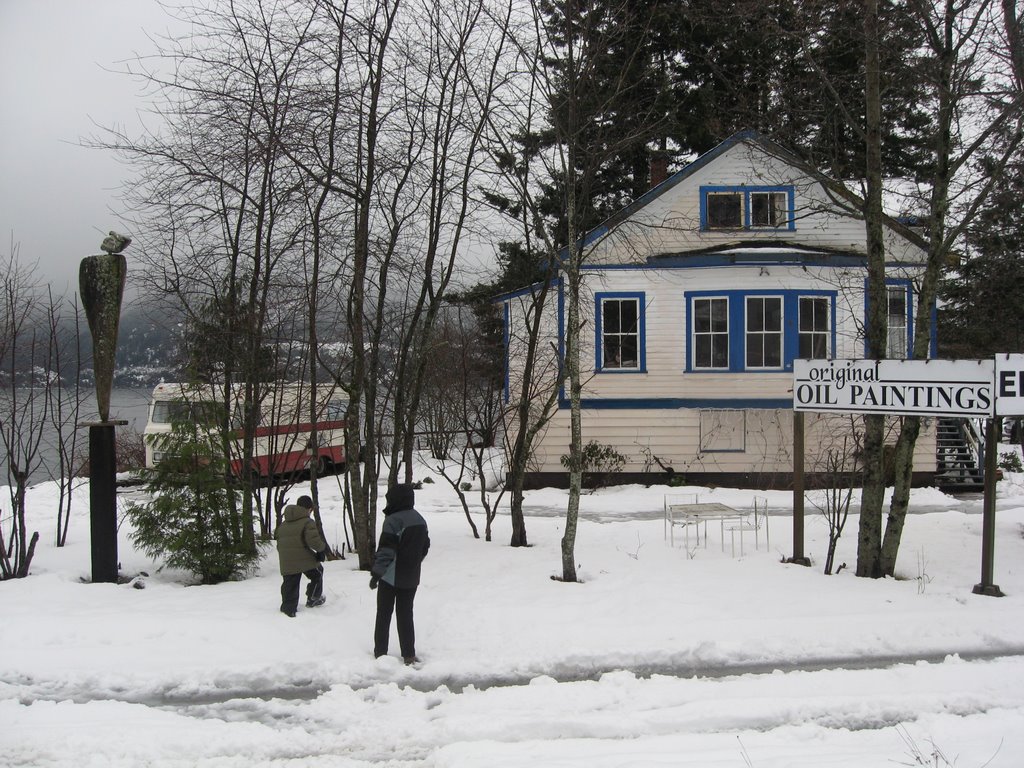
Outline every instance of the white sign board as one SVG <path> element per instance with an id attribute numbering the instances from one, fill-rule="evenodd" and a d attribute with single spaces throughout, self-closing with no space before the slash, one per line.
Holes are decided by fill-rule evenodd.
<path id="1" fill-rule="evenodd" d="M 996 404 L 995 415 L 1000 416 L 1019 416 L 1024 415 L 1024 354 L 1000 354 L 995 357 L 995 376 Z"/>
<path id="2" fill-rule="evenodd" d="M 794 410 L 965 417 L 991 417 L 993 413 L 993 361 L 959 361 L 941 360 L 919 361 L 892 360 L 794 360 Z"/>

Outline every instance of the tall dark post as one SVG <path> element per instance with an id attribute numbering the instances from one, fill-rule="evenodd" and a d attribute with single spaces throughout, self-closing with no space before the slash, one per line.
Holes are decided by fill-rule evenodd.
<path id="1" fill-rule="evenodd" d="M 998 586 L 993 583 L 994 573 L 995 523 L 995 510 L 998 438 L 1002 421 L 1001 416 L 988 420 L 985 438 L 985 461 L 982 548 L 982 569 L 981 582 L 972 589 L 974 594 L 1000 597 L 1004 595 Z"/>
<path id="2" fill-rule="evenodd" d="M 80 265 L 80 294 L 93 341 L 93 358 L 99 422 L 90 423 L 90 517 L 92 576 L 94 582 L 116 582 L 118 574 L 117 536 L 115 422 L 110 421 L 109 412 L 120 311 L 127 269 L 126 260 L 121 251 L 132 241 L 128 238 L 111 232 L 101 245 L 104 255 L 85 257 Z"/>
<path id="3" fill-rule="evenodd" d="M 90 521 L 92 582 L 97 583 L 116 583 L 118 576 L 118 554 L 117 537 L 115 424 L 89 424 L 90 480 Z"/>
<path id="4" fill-rule="evenodd" d="M 804 458 L 805 448 L 805 414 L 800 411 L 794 411 L 793 416 L 793 555 L 787 562 L 806 566 L 810 566 L 810 562 L 804 553 L 804 500 L 805 478 Z"/>

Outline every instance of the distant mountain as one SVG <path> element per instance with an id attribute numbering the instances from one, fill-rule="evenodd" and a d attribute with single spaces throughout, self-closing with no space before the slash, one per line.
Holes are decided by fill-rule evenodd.
<path id="1" fill-rule="evenodd" d="M 119 328 L 115 365 L 114 387 L 149 388 L 162 381 L 169 382 L 184 380 L 180 364 L 184 356 L 180 347 L 181 323 L 172 316 L 147 312 L 144 308 L 128 307 L 122 311 Z M 92 368 L 92 339 L 84 318 L 78 329 L 78 337 L 83 361 L 79 376 L 83 384 L 90 385 L 94 384 L 94 372 Z M 321 359 L 340 368 L 350 355 L 350 346 L 345 342 L 324 341 L 321 346 Z M 54 379 L 53 374 L 26 359 L 25 364 L 19 367 L 18 378 L 26 384 L 39 384 L 48 379 Z M 301 345 L 302 341 L 291 341 L 286 344 L 273 345 L 271 355 L 282 361 L 296 360 L 303 356 L 296 352 L 295 345 Z M 60 379 L 66 382 L 75 378 L 74 354 L 64 356 L 66 362 L 60 371 Z M 75 328 L 68 319 L 63 326 L 62 333 L 73 343 Z M 288 371 L 286 363 L 281 365 L 282 377 L 302 377 L 302 372 Z M 5 373 L 0 370 L 0 382 Z"/>
<path id="2" fill-rule="evenodd" d="M 115 385 L 137 387 L 152 386 L 161 381 L 172 381 L 180 379 L 178 368 L 179 352 L 177 338 L 177 324 L 164 319 L 156 320 L 137 308 L 129 308 L 122 313 L 119 330 L 116 356 Z"/>

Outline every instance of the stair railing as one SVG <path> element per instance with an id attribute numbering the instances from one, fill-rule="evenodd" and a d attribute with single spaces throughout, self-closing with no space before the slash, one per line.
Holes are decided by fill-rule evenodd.
<path id="1" fill-rule="evenodd" d="M 984 423 L 982 420 L 968 419 L 959 419 L 959 425 L 960 433 L 965 443 L 971 452 L 975 457 L 977 463 L 976 466 L 980 469 L 985 466 L 984 458 L 985 448 Z"/>

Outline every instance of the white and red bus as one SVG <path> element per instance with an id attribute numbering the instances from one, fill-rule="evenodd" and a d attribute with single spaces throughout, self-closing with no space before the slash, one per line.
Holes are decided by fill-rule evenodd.
<path id="1" fill-rule="evenodd" d="M 265 478 L 307 470 L 316 462 L 317 475 L 323 476 L 345 465 L 345 412 L 348 399 L 331 385 L 317 386 L 314 411 L 310 410 L 313 388 L 307 383 L 275 383 L 270 385 L 261 399 L 249 473 L 254 477 Z M 153 392 L 144 438 L 146 449 L 146 466 L 152 469 L 162 458 L 158 436 L 170 434 L 174 422 L 196 423 L 214 428 L 224 407 L 224 391 L 213 386 L 167 383 L 157 385 Z M 241 391 L 235 391 L 232 397 L 231 424 L 236 426 L 230 446 L 230 466 L 233 474 L 241 477 L 244 434 L 241 429 Z M 314 425 L 316 430 L 316 447 L 312 444 Z M 316 414 L 311 422 L 311 412 Z"/>

